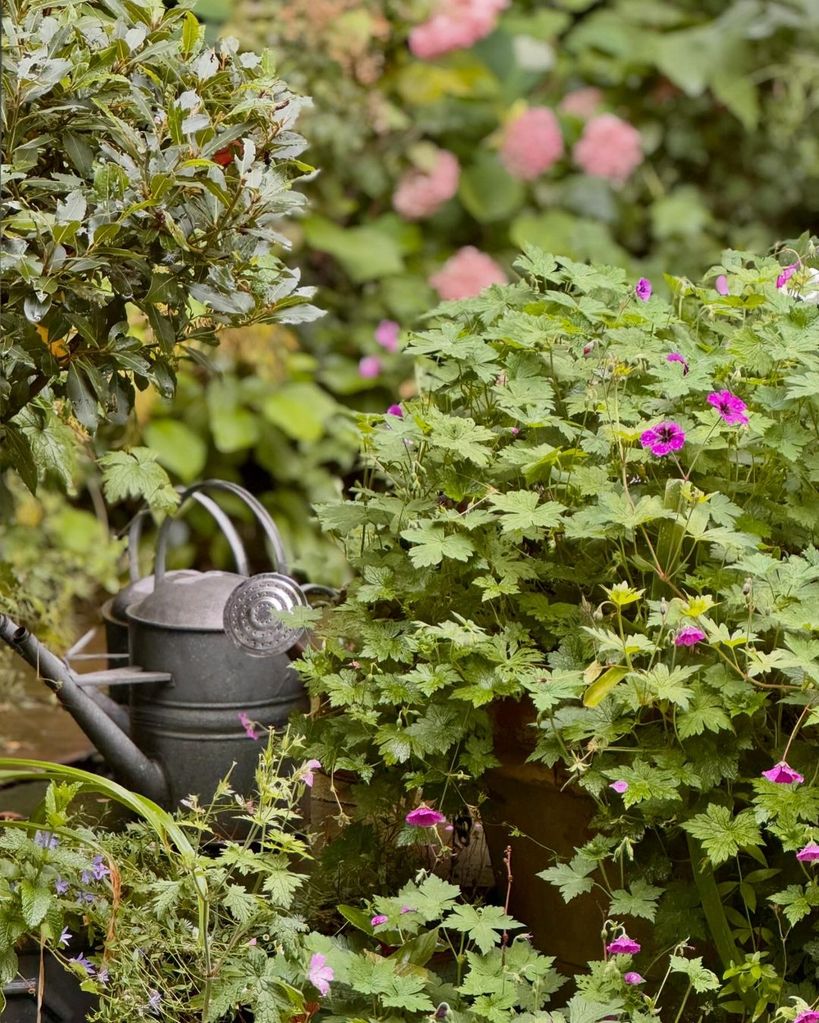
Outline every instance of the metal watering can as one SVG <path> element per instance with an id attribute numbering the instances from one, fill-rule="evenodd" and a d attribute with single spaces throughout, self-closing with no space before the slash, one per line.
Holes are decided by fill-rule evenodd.
<path id="1" fill-rule="evenodd" d="M 135 552 L 141 526 L 132 526 L 129 544 L 132 582 L 102 609 L 109 641 L 109 659 L 128 659 L 127 666 L 79 675 L 27 630 L 0 615 L 0 637 L 33 667 L 97 747 L 123 784 L 170 808 L 193 792 L 208 801 L 233 762 L 231 784 L 239 793 L 251 791 L 259 749 L 247 736 L 238 716 L 243 714 L 265 726 L 281 726 L 293 711 L 307 708 L 307 695 L 291 663 L 306 648 L 306 630 L 283 622 L 281 613 L 309 606 L 308 595 L 331 596 L 334 591 L 322 586 L 301 586 L 288 576 L 281 535 L 263 505 L 246 490 L 227 481 L 209 480 L 182 490 L 180 505 L 192 497 L 209 510 L 226 535 L 236 562 L 237 572 L 183 570 L 167 572 L 165 566 L 172 519 L 165 519 L 157 537 L 155 575 L 137 579 Z M 251 510 L 268 540 L 274 571 L 248 576 L 247 556 L 232 523 L 202 490 L 224 491 L 239 497 Z M 99 686 L 128 687 L 129 708 L 101 692 Z"/>

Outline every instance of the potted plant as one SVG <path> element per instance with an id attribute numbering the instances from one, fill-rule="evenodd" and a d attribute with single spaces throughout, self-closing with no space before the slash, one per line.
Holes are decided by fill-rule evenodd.
<path id="1" fill-rule="evenodd" d="M 816 752 L 816 554 L 815 354 L 818 331 L 813 244 L 806 238 L 784 260 L 728 251 L 700 285 L 667 277 L 668 300 L 616 268 L 582 265 L 530 249 L 518 263 L 521 281 L 439 309 L 434 327 L 413 337 L 409 351 L 418 359 L 419 397 L 361 422 L 369 475 L 350 502 L 319 509 L 326 528 L 342 536 L 359 577 L 325 628 L 325 647 L 307 655 L 305 677 L 328 712 L 316 729 L 323 762 L 393 783 L 393 795 L 412 801 L 418 793 L 447 812 L 476 799 L 475 783 L 497 765 L 504 745 L 492 733 L 510 697 L 530 705 L 531 738 L 505 766 L 519 788 L 539 774 L 514 827 L 543 841 L 540 786 L 572 781 L 585 795 L 598 837 L 588 846 L 581 826 L 574 837 L 575 860 L 546 875 L 571 893 L 598 892 L 604 910 L 653 922 L 657 942 L 667 938 L 674 918 L 689 920 L 743 995 L 775 1005 L 777 969 L 793 983 L 811 971 L 804 954 L 768 963 L 757 944 L 796 897 L 807 899 L 796 854 L 814 841 Z M 558 923 L 540 920 L 546 951 L 558 950 L 565 921 L 579 916 L 574 903 Z M 526 924 L 541 895 L 520 878 L 517 914 Z M 793 767 L 793 786 L 761 775 L 782 759 Z M 790 911 L 793 943 L 816 913 Z M 539 867 L 550 872 L 556 857 L 543 848 Z"/>

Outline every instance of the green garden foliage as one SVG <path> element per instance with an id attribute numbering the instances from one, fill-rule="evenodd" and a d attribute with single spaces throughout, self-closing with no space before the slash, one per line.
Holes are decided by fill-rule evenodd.
<path id="1" fill-rule="evenodd" d="M 509 697 L 531 703 L 531 760 L 561 766 L 598 804 L 597 837 L 568 864 L 554 864 L 544 852 L 544 875 L 571 899 L 596 887 L 607 894 L 610 916 L 654 921 L 654 953 L 688 935 L 709 941 L 729 974 L 723 993 L 745 1010 L 750 999 L 764 1017 L 801 983 L 816 988 L 816 877 L 811 865 L 817 837 L 819 558 L 817 352 L 819 317 L 815 244 L 805 237 L 780 261 L 728 250 L 700 284 L 668 276 L 669 301 L 615 267 L 582 264 L 531 248 L 517 261 L 521 281 L 438 309 L 429 328 L 413 336 L 408 351 L 418 360 L 419 396 L 361 424 L 368 474 L 351 500 L 318 509 L 324 527 L 342 539 L 358 578 L 323 630 L 325 647 L 308 653 L 303 674 L 324 708 L 313 749 L 323 762 L 393 787 L 393 799 L 419 788 L 446 811 L 474 798 L 474 781 L 496 762 L 491 726 L 493 705 Z M 602 994 L 606 984 L 592 980 L 585 989 Z"/>

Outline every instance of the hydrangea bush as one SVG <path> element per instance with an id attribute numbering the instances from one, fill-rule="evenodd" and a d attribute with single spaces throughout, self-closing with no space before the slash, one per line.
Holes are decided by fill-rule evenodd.
<path id="1" fill-rule="evenodd" d="M 562 767 L 597 805 L 596 838 L 565 865 L 543 858 L 544 876 L 570 899 L 595 889 L 605 894 L 612 917 L 652 921 L 651 948 L 634 969 L 648 969 L 652 955 L 688 936 L 720 964 L 727 1012 L 773 1013 L 794 992 L 816 997 L 819 722 L 819 574 L 816 434 L 819 324 L 815 244 L 804 238 L 777 260 L 727 250 L 701 283 L 666 277 L 670 300 L 618 268 L 584 265 L 530 248 L 517 264 L 522 280 L 438 309 L 435 325 L 413 337 L 407 352 L 418 359 L 419 397 L 361 422 L 369 473 L 351 501 L 319 509 L 324 527 L 341 537 L 359 577 L 324 629 L 325 647 L 308 653 L 304 671 L 313 695 L 323 702 L 315 753 L 322 761 L 412 796 L 418 788 L 437 810 L 454 811 L 495 759 L 491 724 L 496 701 L 513 698 L 531 703 L 533 760 Z"/>

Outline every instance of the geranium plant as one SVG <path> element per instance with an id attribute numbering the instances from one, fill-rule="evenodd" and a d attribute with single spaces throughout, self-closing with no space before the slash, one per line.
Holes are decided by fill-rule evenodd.
<path id="1" fill-rule="evenodd" d="M 706 943 L 725 974 L 726 1011 L 772 1013 L 798 985 L 815 983 L 817 787 L 819 568 L 816 440 L 819 316 L 813 297 L 815 247 L 806 239 L 779 259 L 727 251 L 701 284 L 669 277 L 670 301 L 652 294 L 652 281 L 530 250 L 517 262 L 521 281 L 439 309 L 434 327 L 413 337 L 408 352 L 418 358 L 419 396 L 361 424 L 369 475 L 351 501 L 319 510 L 324 526 L 342 537 L 359 578 L 325 630 L 325 648 L 309 653 L 304 674 L 328 713 L 319 724 L 319 757 L 366 778 L 378 774 L 411 796 L 417 788 L 439 811 L 455 808 L 494 760 L 491 722 L 496 702 L 510 697 L 532 701 L 532 759 L 563 766 L 598 805 L 597 838 L 565 866 L 544 855 L 546 878 L 561 885 L 567 898 L 602 888 L 612 915 L 654 920 L 656 945 L 680 941 L 680 914 L 688 935 Z"/>

